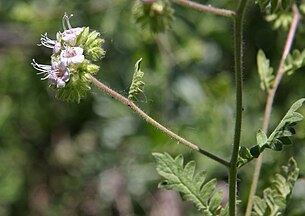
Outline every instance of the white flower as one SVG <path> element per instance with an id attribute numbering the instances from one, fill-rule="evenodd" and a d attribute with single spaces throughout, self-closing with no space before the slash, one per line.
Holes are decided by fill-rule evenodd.
<path id="1" fill-rule="evenodd" d="M 72 28 L 64 31 L 61 35 L 61 39 L 68 44 L 72 46 L 75 46 L 77 39 L 78 35 L 80 35 L 83 30 L 83 28 L 79 27 L 75 28 Z"/>
<path id="2" fill-rule="evenodd" d="M 84 57 L 83 53 L 83 49 L 79 47 L 67 47 L 66 49 L 61 51 L 60 56 L 60 58 L 61 62 L 65 63 L 66 67 L 67 66 L 70 64 L 79 64 L 83 62 L 85 58 Z"/>
<path id="3" fill-rule="evenodd" d="M 58 42 L 57 42 L 54 44 L 53 53 L 58 53 L 62 48 L 61 44 Z"/>
<path id="4" fill-rule="evenodd" d="M 56 85 L 57 88 L 61 88 L 65 86 L 65 83 L 69 81 L 70 77 L 70 73 L 68 68 L 67 68 L 63 62 L 52 62 L 52 65 L 45 65 L 36 63 L 34 59 L 33 60 L 32 65 L 36 70 L 40 71 L 40 72 L 36 74 L 44 74 L 44 77 L 40 79 L 42 80 L 46 80 L 47 78 L 49 82 L 55 85 Z"/>

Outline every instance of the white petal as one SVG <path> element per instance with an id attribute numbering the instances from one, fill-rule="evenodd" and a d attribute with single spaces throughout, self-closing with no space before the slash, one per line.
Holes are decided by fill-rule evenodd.
<path id="1" fill-rule="evenodd" d="M 65 86 L 65 82 L 63 80 L 59 79 L 57 79 L 57 88 L 61 88 Z"/>

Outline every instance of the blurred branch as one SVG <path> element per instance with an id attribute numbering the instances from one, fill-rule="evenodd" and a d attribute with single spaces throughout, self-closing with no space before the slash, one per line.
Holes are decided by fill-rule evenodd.
<path id="1" fill-rule="evenodd" d="M 139 115 L 149 123 L 159 129 L 163 132 L 175 139 L 179 142 L 192 149 L 208 157 L 213 160 L 218 162 L 223 165 L 227 167 L 230 167 L 230 163 L 227 161 L 205 150 L 201 148 L 195 144 L 183 138 L 172 131 L 168 129 L 152 118 L 139 108 L 137 105 L 127 98 L 108 87 L 95 78 L 95 77 L 91 76 L 91 79 L 92 83 L 122 103 L 127 105 Z"/>
<path id="2" fill-rule="evenodd" d="M 292 7 L 292 8 L 294 15 L 293 19 L 286 41 L 285 45 L 279 65 L 274 82 L 274 83 L 272 87 L 268 93 L 263 123 L 263 130 L 267 135 L 268 129 L 268 125 L 269 125 L 272 108 L 273 103 L 276 91 L 277 90 L 283 75 L 285 71 L 284 70 L 284 63 L 290 51 L 295 35 L 301 16 L 296 5 L 294 3 Z M 246 216 L 250 216 L 252 208 L 253 203 L 253 199 L 256 192 L 257 186 L 263 159 L 263 154 L 261 154 L 258 158 L 256 162 L 255 169 L 252 180 L 252 183 L 250 191 L 249 198 L 246 211 Z"/>
<path id="3" fill-rule="evenodd" d="M 189 7 L 196 10 L 204 12 L 213 14 L 218 15 L 229 17 L 233 17 L 236 16 L 236 13 L 233 11 L 225 9 L 216 8 L 209 5 L 208 6 L 195 2 L 194 2 L 187 0 L 175 0 L 173 1 L 184 6 Z"/>
<path id="4" fill-rule="evenodd" d="M 19 46 L 25 44 L 24 38 L 20 32 L 24 31 L 24 29 L 20 29 L 16 30 L 17 27 L 16 26 L 14 30 L 11 29 L 6 26 L 1 25 L 0 28 L 0 48 L 14 46 Z"/>

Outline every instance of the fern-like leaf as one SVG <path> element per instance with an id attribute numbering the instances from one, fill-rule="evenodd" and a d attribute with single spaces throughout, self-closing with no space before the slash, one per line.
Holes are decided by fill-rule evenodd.
<path id="1" fill-rule="evenodd" d="M 293 52 L 287 56 L 284 66 L 284 69 L 287 74 L 288 72 L 288 75 L 291 75 L 292 73 L 305 65 L 305 51 L 304 49 L 301 53 L 299 50 L 293 50 Z"/>
<path id="2" fill-rule="evenodd" d="M 206 176 L 206 172 L 200 172 L 195 175 L 195 170 L 196 166 L 194 161 L 190 161 L 184 166 L 183 160 L 184 160 L 182 155 L 177 156 L 176 158 L 172 158 L 169 154 L 153 153 L 153 155 L 156 161 L 156 168 L 158 173 L 166 179 L 159 184 L 159 188 L 164 189 L 171 190 L 175 190 L 181 193 L 183 198 L 194 203 L 197 208 L 204 213 L 204 215 L 210 216 L 217 215 L 227 215 L 229 209 L 225 208 L 222 208 L 220 204 L 222 199 L 222 191 L 216 192 L 213 196 L 216 186 L 216 179 L 213 179 L 205 183 Z"/>
<path id="3" fill-rule="evenodd" d="M 260 78 L 261 84 L 260 82 L 261 89 L 266 91 L 270 90 L 273 84 L 274 77 L 273 73 L 273 69 L 274 68 L 270 67 L 270 62 L 266 57 L 265 53 L 261 50 L 259 50 L 257 54 L 257 63 L 258 71 Z"/>
<path id="4" fill-rule="evenodd" d="M 145 72 L 141 71 L 140 66 L 142 59 L 142 58 L 138 60 L 135 65 L 135 68 L 131 85 L 129 90 L 129 94 L 128 98 L 133 101 L 137 99 L 136 96 L 137 94 L 142 93 L 143 93 L 143 88 L 145 83 L 142 80 Z"/>
<path id="5" fill-rule="evenodd" d="M 250 149 L 251 154 L 256 157 L 258 157 L 261 152 L 266 148 L 268 148 L 272 149 L 276 151 L 281 151 L 283 147 L 283 145 L 288 145 L 292 144 L 292 142 L 289 137 L 293 136 L 295 133 L 294 127 L 299 121 L 303 120 L 303 115 L 299 114 L 301 113 L 296 112 L 303 104 L 305 100 L 305 98 L 302 98 L 297 101 L 293 104 L 279 124 L 271 134 L 266 141 L 266 142 L 259 143 L 255 146 Z M 263 133 L 261 130 L 257 133 Z"/>
<path id="6" fill-rule="evenodd" d="M 295 102 L 290 108 L 279 124 L 271 134 L 268 139 L 265 133 L 261 130 L 258 131 L 256 137 L 258 143 L 250 148 L 250 149 L 246 147 L 242 146 L 239 151 L 238 168 L 244 165 L 250 161 L 254 158 L 256 158 L 267 148 L 277 151 L 281 151 L 284 145 L 289 145 L 293 143 L 289 138 L 296 133 L 294 127 L 299 121 L 303 120 L 303 115 L 296 111 L 302 106 L 305 101 L 305 97 Z"/>
<path id="7" fill-rule="evenodd" d="M 251 216 L 272 216 L 283 215 L 283 211 L 285 210 L 287 203 L 292 191 L 294 185 L 298 177 L 299 173 L 299 169 L 296 162 L 293 158 L 290 158 L 287 166 L 282 166 L 282 173 L 275 175 L 272 181 L 272 185 L 264 190 L 262 198 L 255 196 L 254 199 L 254 203 Z"/>

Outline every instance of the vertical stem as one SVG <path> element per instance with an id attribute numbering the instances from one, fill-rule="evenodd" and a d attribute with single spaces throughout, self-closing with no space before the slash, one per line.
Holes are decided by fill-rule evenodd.
<path id="1" fill-rule="evenodd" d="M 292 44 L 297 28 L 300 18 L 300 14 L 296 5 L 294 4 L 292 7 L 294 13 L 294 17 L 289 31 L 285 45 L 281 58 L 279 65 L 274 82 L 274 83 L 271 89 L 269 90 L 266 103 L 263 124 L 263 128 L 262 126 L 263 131 L 267 134 L 272 108 L 273 103 L 275 94 L 284 73 L 284 63 L 290 51 Z M 263 154 L 261 154 L 258 159 L 257 159 L 253 176 L 252 181 L 251 187 L 249 195 L 249 198 L 246 210 L 245 216 L 250 216 L 252 211 L 253 199 L 256 192 L 258 182 L 261 168 L 263 159 Z"/>
<path id="2" fill-rule="evenodd" d="M 237 166 L 238 154 L 240 143 L 241 132 L 242 120 L 242 92 L 243 84 L 242 80 L 243 66 L 243 22 L 244 14 L 247 2 L 247 0 L 240 0 L 238 8 L 236 12 L 235 20 L 234 25 L 234 47 L 235 69 L 235 74 L 236 96 L 236 114 L 235 129 L 234 138 L 233 149 L 231 157 L 229 172 L 229 216 L 236 216 L 236 198 Z"/>

